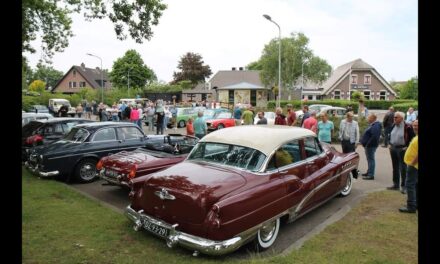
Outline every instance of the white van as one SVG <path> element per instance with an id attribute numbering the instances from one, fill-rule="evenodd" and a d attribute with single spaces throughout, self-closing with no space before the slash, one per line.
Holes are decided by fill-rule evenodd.
<path id="1" fill-rule="evenodd" d="M 49 99 L 49 105 L 48 103 L 49 112 L 53 114 L 55 116 L 57 116 L 59 110 L 62 105 L 66 105 L 68 108 L 69 109 L 68 114 L 69 115 L 73 117 L 74 117 L 76 113 L 76 109 L 75 108 L 71 106 L 70 102 L 66 99 Z"/>

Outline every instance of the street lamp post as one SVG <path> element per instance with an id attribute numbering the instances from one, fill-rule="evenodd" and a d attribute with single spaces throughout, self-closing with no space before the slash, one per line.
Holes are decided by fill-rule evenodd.
<path id="1" fill-rule="evenodd" d="M 129 68 L 128 73 L 128 98 L 130 98 L 129 87 L 130 89 L 130 70 L 133 68 Z"/>
<path id="2" fill-rule="evenodd" d="M 99 59 L 101 63 L 101 102 L 105 101 L 104 100 L 103 98 L 104 98 L 103 94 L 104 86 L 103 74 L 102 61 L 101 57 L 88 53 L 87 54 L 87 55 L 95 57 Z"/>
<path id="3" fill-rule="evenodd" d="M 272 22 L 278 27 L 279 31 L 279 63 L 278 68 L 279 73 L 278 84 L 278 94 L 277 107 L 280 107 L 281 93 L 281 31 L 280 27 L 276 22 L 272 20 L 270 16 L 266 14 L 264 14 L 263 17 Z"/>
<path id="4" fill-rule="evenodd" d="M 302 64 L 302 83 L 300 91 L 300 100 L 304 99 L 302 97 L 302 96 L 304 84 L 304 70 L 303 72 L 304 65 L 307 61 L 306 59 Z"/>

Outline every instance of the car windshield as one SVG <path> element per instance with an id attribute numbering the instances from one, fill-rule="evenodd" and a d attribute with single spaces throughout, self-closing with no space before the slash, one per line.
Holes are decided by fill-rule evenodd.
<path id="1" fill-rule="evenodd" d="M 209 109 L 208 109 L 204 111 L 204 116 L 210 118 L 214 116 L 215 112 L 215 110 Z"/>
<path id="2" fill-rule="evenodd" d="M 90 133 L 85 129 L 81 128 L 75 128 L 75 127 L 70 130 L 70 131 L 64 138 L 64 140 L 67 140 L 77 142 L 82 142 L 86 140 Z"/>
<path id="3" fill-rule="evenodd" d="M 190 154 L 187 160 L 192 160 L 203 161 L 212 163 L 223 164 L 234 167 L 248 170 L 253 171 L 259 171 L 266 157 L 263 153 L 255 149 L 250 148 L 241 146 L 226 144 L 218 143 L 204 142 L 202 143 L 198 143 Z"/>
<path id="4" fill-rule="evenodd" d="M 215 114 L 213 118 L 216 119 L 231 118 L 232 116 L 232 114 L 228 112 L 219 112 Z"/>

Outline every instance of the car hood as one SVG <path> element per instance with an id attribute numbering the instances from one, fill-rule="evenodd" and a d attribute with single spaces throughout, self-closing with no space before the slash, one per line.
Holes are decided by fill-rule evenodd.
<path id="1" fill-rule="evenodd" d="M 246 184 L 246 179 L 241 174 L 234 170 L 197 162 L 185 161 L 162 171 L 151 174 L 144 184 L 133 202 L 144 209 L 146 213 L 170 222 L 182 222 L 194 224 L 201 224 L 214 203 L 218 201 L 221 197 L 241 187 Z M 160 193 L 164 194 L 166 192 L 175 198 L 168 199 L 160 198 Z"/>

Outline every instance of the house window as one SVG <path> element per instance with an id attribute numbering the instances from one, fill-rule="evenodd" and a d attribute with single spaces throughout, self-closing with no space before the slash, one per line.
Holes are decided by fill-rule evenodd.
<path id="1" fill-rule="evenodd" d="M 79 87 L 86 87 L 86 82 L 79 82 Z"/>
<path id="2" fill-rule="evenodd" d="M 379 100 L 386 100 L 386 91 L 380 91 Z"/>
<path id="3" fill-rule="evenodd" d="M 250 98 L 251 100 L 251 104 L 252 106 L 256 106 L 256 90 L 251 90 Z"/>
<path id="4" fill-rule="evenodd" d="M 351 77 L 351 84 L 357 84 L 357 77 L 359 77 L 355 74 L 352 74 Z"/>
<path id="5" fill-rule="evenodd" d="M 313 100 L 313 95 L 308 95 L 308 100 Z"/>
<path id="6" fill-rule="evenodd" d="M 364 91 L 363 94 L 364 94 L 364 98 L 367 100 L 370 100 L 371 92 L 369 91 Z"/>
<path id="7" fill-rule="evenodd" d="M 76 88 L 76 82 L 70 81 L 69 84 L 69 88 Z"/>
<path id="8" fill-rule="evenodd" d="M 364 75 L 364 84 L 371 84 L 371 75 Z"/>
<path id="9" fill-rule="evenodd" d="M 228 91 L 229 99 L 229 103 L 235 104 L 234 103 L 234 90 L 230 90 Z"/>
<path id="10" fill-rule="evenodd" d="M 341 99 L 341 91 L 339 90 L 335 90 L 334 93 L 334 99 Z"/>

